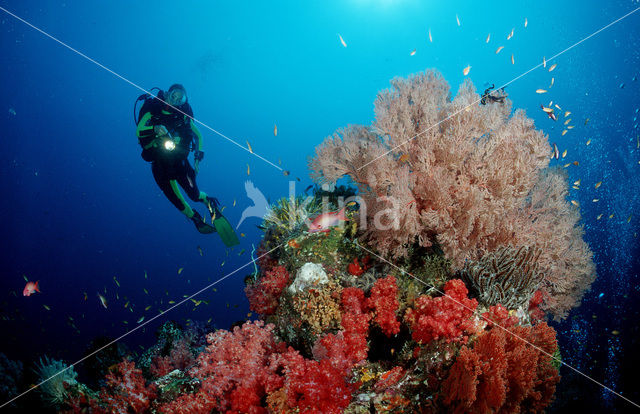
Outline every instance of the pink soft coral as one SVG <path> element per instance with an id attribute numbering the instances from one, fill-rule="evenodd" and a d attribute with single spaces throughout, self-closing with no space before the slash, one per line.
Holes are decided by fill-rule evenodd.
<path id="1" fill-rule="evenodd" d="M 470 81 L 465 81 L 452 101 L 449 86 L 437 71 L 427 71 L 404 79 L 393 79 L 391 88 L 380 92 L 375 103 L 376 120 L 372 127 L 350 126 L 335 133 L 316 148 L 316 154 L 309 165 L 317 182 L 334 182 L 347 174 L 357 186 L 366 209 L 367 226 L 363 236 L 383 254 L 399 257 L 406 255 L 409 246 L 415 243 L 427 247 L 437 242 L 456 268 L 460 269 L 466 259 L 477 259 L 482 251 L 491 251 L 501 246 L 537 246 L 545 250 L 540 257 L 541 270 L 545 273 L 546 308 L 561 318 L 578 302 L 593 280 L 595 272 L 590 250 L 583 240 L 578 213 L 566 200 L 567 186 L 566 173 L 548 169 L 550 148 L 547 138 L 521 110 L 511 114 L 511 101 L 498 105 L 478 105 L 479 97 Z"/>
<path id="2" fill-rule="evenodd" d="M 93 410 L 99 412 L 103 409 L 107 412 L 132 412 L 141 413 L 148 412 L 152 401 L 156 395 L 156 389 L 154 385 L 146 386 L 141 370 L 136 368 L 134 363 L 124 359 L 120 364 L 106 376 L 106 386 L 100 390 L 99 396 L 102 403 L 100 407 L 94 405 Z"/>
<path id="3" fill-rule="evenodd" d="M 396 316 L 396 312 L 399 306 L 399 302 L 397 298 L 397 286 L 395 277 L 391 276 L 377 280 L 371 290 L 370 295 L 367 301 L 368 307 L 374 310 L 375 316 L 375 321 L 381 328 L 384 334 L 388 336 L 397 334 L 400 330 L 400 323 Z"/>
<path id="4" fill-rule="evenodd" d="M 414 308 L 408 309 L 404 317 L 411 329 L 413 339 L 422 343 L 427 343 L 433 340 L 443 339 L 449 342 L 455 341 L 460 342 L 466 342 L 468 335 L 476 329 L 472 316 L 477 306 L 477 300 L 467 298 L 468 292 L 462 280 L 456 279 L 446 283 L 444 287 L 444 296 L 434 298 L 427 295 L 422 295 L 416 299 Z"/>

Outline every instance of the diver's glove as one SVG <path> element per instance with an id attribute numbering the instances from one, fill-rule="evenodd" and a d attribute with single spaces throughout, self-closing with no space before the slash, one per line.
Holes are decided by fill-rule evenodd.
<path id="1" fill-rule="evenodd" d="M 154 131 L 158 137 L 163 137 L 168 135 L 169 134 L 167 128 L 163 125 L 155 125 L 154 127 Z"/>
<path id="2" fill-rule="evenodd" d="M 195 150 L 194 153 L 194 160 L 200 162 L 198 161 L 202 161 L 204 157 L 204 153 L 203 151 Z"/>

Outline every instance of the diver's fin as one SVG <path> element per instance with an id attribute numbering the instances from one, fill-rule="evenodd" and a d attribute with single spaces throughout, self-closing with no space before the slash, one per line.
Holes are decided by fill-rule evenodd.
<path id="1" fill-rule="evenodd" d="M 220 236 L 223 242 L 227 247 L 231 247 L 240 244 L 239 240 L 236 234 L 228 220 L 218 212 L 218 213 L 214 219 L 213 222 L 215 229 Z"/>
<path id="2" fill-rule="evenodd" d="M 209 234 L 215 232 L 216 230 L 214 227 L 206 223 L 205 222 L 198 212 L 194 210 L 194 214 L 192 218 L 191 219 L 194 223 L 198 231 L 203 234 Z"/>

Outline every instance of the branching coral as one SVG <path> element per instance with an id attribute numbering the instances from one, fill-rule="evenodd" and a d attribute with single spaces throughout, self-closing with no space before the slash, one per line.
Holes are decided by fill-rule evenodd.
<path id="1" fill-rule="evenodd" d="M 477 294 L 481 303 L 487 306 L 502 304 L 511 310 L 527 304 L 543 279 L 543 275 L 539 270 L 537 262 L 542 249 L 523 247 L 516 249 L 509 247 L 501 247 L 495 251 L 486 254 L 478 261 L 468 261 L 461 272 L 462 278 Z"/>
<path id="2" fill-rule="evenodd" d="M 398 257 L 405 256 L 409 247 L 416 243 L 426 248 L 437 242 L 456 269 L 461 269 L 465 259 L 476 260 L 482 251 L 492 251 L 502 245 L 542 247 L 540 266 L 548 281 L 546 309 L 561 317 L 577 302 L 595 276 L 590 250 L 582 240 L 582 232 L 578 224 L 579 215 L 565 199 L 567 184 L 564 178 L 548 173 L 550 147 L 545 136 L 521 110 L 511 115 L 511 103 L 507 100 L 504 105 L 476 105 L 479 98 L 470 81 L 466 80 L 452 101 L 449 95 L 449 86 L 438 72 L 428 71 L 403 79 L 394 79 L 390 89 L 380 92 L 375 103 L 376 120 L 372 128 L 352 126 L 339 130 L 320 145 L 310 163 L 313 178 L 319 182 L 334 182 L 347 174 L 357 186 L 366 207 L 367 227 L 362 236 L 383 254 Z"/>

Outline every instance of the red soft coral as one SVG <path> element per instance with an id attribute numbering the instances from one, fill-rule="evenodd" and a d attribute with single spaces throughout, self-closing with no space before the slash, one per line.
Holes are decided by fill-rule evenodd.
<path id="1" fill-rule="evenodd" d="M 130 412 L 143 413 L 149 410 L 151 401 L 156 397 L 156 389 L 154 384 L 146 386 L 141 370 L 136 368 L 134 362 L 123 360 L 117 367 L 106 376 L 106 386 L 101 389 L 99 395 L 104 407 L 107 412 Z"/>
<path id="2" fill-rule="evenodd" d="M 266 325 L 261 321 L 245 323 L 242 327 L 237 327 L 231 332 L 222 330 L 209 334 L 207 338 L 209 345 L 204 352 L 199 355 L 197 365 L 189 372 L 195 377 L 200 379 L 202 383 L 198 398 L 205 402 L 204 406 L 209 410 L 220 411 L 226 411 L 231 410 L 243 412 L 258 413 L 265 412 L 261 405 L 261 400 L 268 393 L 282 386 L 282 379 L 276 372 L 278 365 L 271 362 L 271 356 L 279 351 L 280 347 L 272 333 L 273 325 Z"/>
<path id="3" fill-rule="evenodd" d="M 349 357 L 354 361 L 360 361 L 366 359 L 368 350 L 367 338 L 368 334 L 369 324 L 371 317 L 367 312 L 365 296 L 363 291 L 354 287 L 349 287 L 342 290 L 342 307 L 343 311 L 341 323 Z"/>
<path id="4" fill-rule="evenodd" d="M 518 322 L 518 318 L 515 316 L 510 316 L 508 311 L 505 307 L 498 303 L 497 305 L 489 307 L 487 311 L 482 314 L 484 320 L 488 323 L 487 327 L 491 327 L 495 324 L 505 328 L 512 327 Z"/>
<path id="5" fill-rule="evenodd" d="M 368 306 L 374 310 L 376 323 L 380 326 L 384 334 L 388 336 L 397 334 L 400 330 L 400 323 L 397 319 L 396 314 L 399 304 L 397 297 L 397 286 L 395 277 L 391 276 L 377 280 L 371 290 L 370 296 L 367 301 Z"/>
<path id="6" fill-rule="evenodd" d="M 479 412 L 514 413 L 530 411 L 541 412 L 551 401 L 559 376 L 557 371 L 551 364 L 551 355 L 557 348 L 554 330 L 544 323 L 531 327 L 512 327 L 509 332 L 499 328 L 495 328 L 480 336 L 472 348 L 463 346 L 456 360 L 442 386 L 442 401 L 452 413 Z"/>
<path id="7" fill-rule="evenodd" d="M 471 317 L 477 306 L 477 300 L 467 298 L 468 292 L 462 280 L 456 279 L 446 283 L 444 289 L 445 296 L 433 298 L 427 295 L 423 295 L 417 298 L 413 309 L 408 309 L 405 315 L 405 319 L 412 329 L 412 338 L 418 342 L 425 343 L 438 339 L 444 339 L 448 342 L 455 341 L 466 342 L 467 336 L 474 332 L 474 322 Z"/>
<path id="8" fill-rule="evenodd" d="M 249 285 L 244 289 L 249 301 L 251 310 L 264 315 L 268 315 L 274 313 L 278 305 L 278 301 L 282 292 L 289 282 L 289 275 L 284 266 L 277 266 L 270 270 L 267 270 L 260 280 L 253 285 Z"/>
<path id="9" fill-rule="evenodd" d="M 300 412 L 309 414 L 342 413 L 349 404 L 352 398 L 352 394 L 360 384 L 347 382 L 344 372 L 341 367 L 335 366 L 330 359 L 324 359 L 320 361 L 308 360 L 302 357 L 297 351 L 291 349 L 286 353 L 282 355 L 281 360 L 284 367 L 286 377 L 285 388 L 287 396 L 287 406 L 296 407 Z"/>

